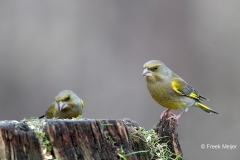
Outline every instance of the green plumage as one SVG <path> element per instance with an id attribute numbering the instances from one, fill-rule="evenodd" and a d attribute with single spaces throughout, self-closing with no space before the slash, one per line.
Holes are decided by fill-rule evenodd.
<path id="1" fill-rule="evenodd" d="M 143 66 L 144 70 L 142 75 L 146 77 L 147 86 L 151 96 L 157 103 L 166 108 L 174 110 L 180 109 L 184 109 L 186 112 L 190 106 L 196 106 L 200 108 L 209 113 L 214 113 L 219 114 L 207 107 L 208 106 L 204 107 L 202 106 L 206 106 L 201 103 L 202 100 L 206 100 L 208 99 L 200 95 L 189 85 L 181 78 L 176 74 L 169 69 L 166 65 L 161 62 L 157 60 L 153 60 L 146 62 Z"/>
<path id="2" fill-rule="evenodd" d="M 46 114 L 38 118 L 46 117 L 47 118 L 59 118 L 61 119 L 66 118 L 70 119 L 74 117 L 79 117 L 77 116 L 82 115 L 82 111 L 84 104 L 84 103 L 76 94 L 69 90 L 65 90 L 61 92 L 55 97 L 55 101 L 54 101 L 46 112 Z"/>

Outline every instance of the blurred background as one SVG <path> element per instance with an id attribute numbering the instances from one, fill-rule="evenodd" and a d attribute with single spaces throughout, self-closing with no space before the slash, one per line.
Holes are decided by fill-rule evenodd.
<path id="1" fill-rule="evenodd" d="M 182 0 L 144 1 L 140 0 L 102 1 L 95 0 L 69 1 L 29 1 L 0 1 L 0 120 L 20 120 L 24 118 L 37 117 L 45 113 L 50 104 L 54 101 L 54 97 L 61 91 L 67 89 L 74 91 L 85 103 L 83 117 L 101 119 L 116 119 L 129 118 L 135 120 L 144 128 L 150 129 L 158 122 L 160 114 L 166 109 L 157 104 L 151 97 L 147 89 L 145 79 L 142 75 L 142 65 L 146 62 L 153 59 L 161 60 L 172 70 L 183 78 L 201 94 L 211 100 L 205 104 L 222 115 L 221 116 L 208 114 L 198 108 L 191 108 L 179 119 L 178 133 L 185 160 L 214 160 L 237 159 L 240 155 L 239 126 L 239 103 L 240 87 L 238 83 L 240 78 L 240 52 L 240 2 L 235 0 L 226 1 L 222 0 L 204 0 L 198 1 Z M 238 145 L 236 149 L 201 149 L 201 144 L 229 144 Z M 182 111 L 172 111 L 177 114 Z"/>

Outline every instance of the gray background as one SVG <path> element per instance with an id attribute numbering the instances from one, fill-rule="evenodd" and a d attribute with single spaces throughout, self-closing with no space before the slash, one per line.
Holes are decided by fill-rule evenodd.
<path id="1" fill-rule="evenodd" d="M 5 120 L 15 119 L 20 120 L 24 118 L 35 117 L 42 115 L 53 101 L 55 96 L 62 90 L 69 89 L 73 91 L 86 102 L 83 117 L 100 119 L 107 118 L 118 119 L 127 117 L 137 121 L 142 126 L 149 129 L 158 123 L 160 113 L 166 109 L 157 104 L 149 95 L 146 85 L 145 78 L 141 76 L 142 72 L 142 66 L 147 60 L 157 59 L 163 61 L 166 65 L 183 78 L 201 94 L 211 100 L 205 104 L 223 115 L 219 116 L 208 114 L 198 108 L 192 108 L 180 118 L 178 130 L 180 143 L 186 160 L 215 160 L 236 159 L 240 156 L 239 123 L 239 103 L 240 87 L 239 82 L 240 76 L 239 72 L 240 66 L 240 2 L 236 0 L 203 0 L 199 1 L 181 0 L 141 1 L 143 0 L 93 1 L 89 0 L 83 1 L 8 1 L 0 1 L 0 106 L 1 110 L 0 119 Z M 235 150 L 219 149 L 201 149 L 201 144 L 231 144 L 238 145 Z M 175 114 L 181 111 L 174 111 Z"/>

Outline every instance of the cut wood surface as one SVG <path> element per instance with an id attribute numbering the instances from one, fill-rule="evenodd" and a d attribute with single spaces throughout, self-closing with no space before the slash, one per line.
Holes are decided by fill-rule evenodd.
<path id="1" fill-rule="evenodd" d="M 120 159 L 135 160 L 147 160 L 153 158 L 150 152 L 149 153 L 150 148 L 141 132 L 138 132 L 140 128 L 138 123 L 129 119 L 115 120 L 106 120 L 80 119 L 68 120 L 63 119 L 53 120 L 49 119 L 44 121 L 39 121 L 40 123 L 44 123 L 44 127 L 43 132 L 45 132 L 46 136 L 49 140 L 53 148 L 51 152 L 54 159 L 63 160 L 107 160 L 116 160 Z M 10 121 L 0 121 L 0 160 L 17 160 L 15 159 L 23 160 L 27 159 L 38 160 L 45 159 L 42 150 L 43 150 L 35 132 L 24 122 Z M 155 130 L 158 136 L 165 137 L 158 143 L 166 143 L 168 147 L 173 153 L 182 154 L 178 140 L 178 135 L 176 131 L 177 126 L 174 119 L 167 120 L 168 114 L 156 125 Z"/>

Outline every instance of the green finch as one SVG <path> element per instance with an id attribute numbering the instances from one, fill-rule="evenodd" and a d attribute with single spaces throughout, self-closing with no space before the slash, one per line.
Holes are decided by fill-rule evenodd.
<path id="1" fill-rule="evenodd" d="M 169 117 L 178 120 L 183 113 L 187 111 L 190 106 L 195 106 L 200 108 L 206 112 L 208 113 L 212 113 L 219 114 L 208 107 L 201 102 L 204 100 L 208 100 L 208 99 L 198 94 L 195 89 L 194 89 L 181 78 L 176 74 L 169 69 L 165 64 L 157 60 L 153 60 L 146 62 L 143 66 L 144 69 L 142 74 L 145 78 L 146 76 L 147 87 L 153 99 L 159 104 L 164 107 L 168 109 L 164 111 L 161 115 L 161 119 L 167 112 L 168 114 L 169 110 L 174 110 L 183 109 L 184 111 L 180 113 L 180 114 L 176 116 L 176 115 Z"/>
<path id="2" fill-rule="evenodd" d="M 42 117 L 51 118 L 61 118 L 59 119 L 69 118 L 69 119 L 77 117 L 80 115 L 82 115 L 82 110 L 84 106 L 84 102 L 73 92 L 69 90 L 63 90 L 65 91 L 61 91 L 55 98 L 55 101 L 54 101 L 46 112 L 46 114 L 38 118 L 44 118 Z"/>

